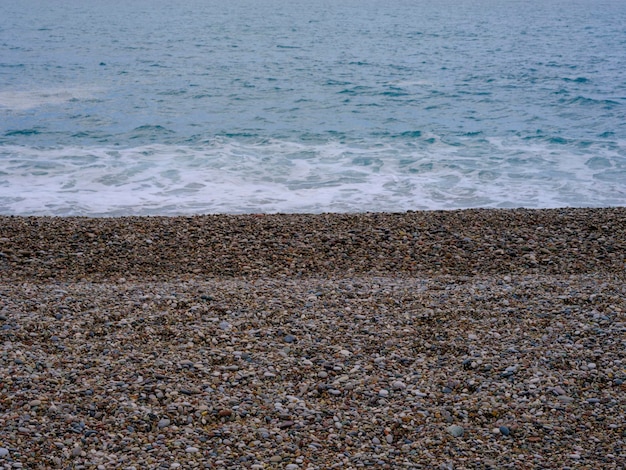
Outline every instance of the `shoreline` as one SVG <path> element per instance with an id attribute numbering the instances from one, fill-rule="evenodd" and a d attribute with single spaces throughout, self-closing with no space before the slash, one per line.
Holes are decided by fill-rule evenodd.
<path id="1" fill-rule="evenodd" d="M 0 468 L 180 468 L 324 470 L 330 468 L 482 468 L 624 468 L 626 464 L 626 281 L 626 208 L 603 209 L 478 210 L 392 214 L 357 214 L 134 217 L 115 219 L 26 217 L 0 217 L 0 371 Z"/>

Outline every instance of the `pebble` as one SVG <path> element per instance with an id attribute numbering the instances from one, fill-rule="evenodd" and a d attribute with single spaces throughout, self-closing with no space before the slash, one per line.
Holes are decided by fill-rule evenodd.
<path id="1" fill-rule="evenodd" d="M 159 420 L 158 424 L 158 428 L 161 429 L 166 427 L 170 425 L 171 421 L 169 420 L 171 419 L 163 418 Z"/>
<path id="2" fill-rule="evenodd" d="M 404 382 L 400 381 L 395 381 L 391 383 L 393 390 L 402 390 L 406 389 L 406 385 Z"/>
<path id="3" fill-rule="evenodd" d="M 199 448 L 192 446 L 190 446 L 185 449 L 185 452 L 190 453 L 195 453 L 199 452 Z"/>
<path id="4" fill-rule="evenodd" d="M 65 467 L 70 457 L 77 468 L 225 468 L 439 468 L 443 464 L 464 467 L 506 454 L 509 467 L 623 468 L 621 412 L 624 388 L 623 336 L 626 329 L 626 300 L 623 294 L 626 209 L 533 211 L 480 210 L 394 214 L 211 216 L 106 219 L 1 217 L 0 258 L 0 311 L 8 328 L 0 331 L 0 368 L 5 372 L 0 390 L 5 399 L 0 420 L 0 466 L 21 462 L 24 468 Z M 523 255 L 534 252 L 536 267 Z"/>
<path id="5" fill-rule="evenodd" d="M 456 425 L 452 425 L 447 428 L 448 433 L 455 437 L 460 437 L 464 435 L 464 428 L 460 426 Z"/>

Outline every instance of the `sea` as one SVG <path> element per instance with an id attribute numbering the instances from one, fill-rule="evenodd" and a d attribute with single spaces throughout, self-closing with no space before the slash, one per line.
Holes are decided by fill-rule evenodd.
<path id="1" fill-rule="evenodd" d="M 265 213 L 311 213 L 506 208 L 605 207 L 626 205 L 626 0 L 1 0 L 0 5 L 0 215 L 106 216 Z"/>

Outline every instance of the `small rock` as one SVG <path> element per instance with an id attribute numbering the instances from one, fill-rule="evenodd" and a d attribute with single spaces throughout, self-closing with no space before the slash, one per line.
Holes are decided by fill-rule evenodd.
<path id="1" fill-rule="evenodd" d="M 389 391 L 385 389 L 381 389 L 378 393 L 379 396 L 384 398 L 389 396 Z"/>
<path id="2" fill-rule="evenodd" d="M 499 428 L 499 432 L 503 435 L 505 436 L 509 436 L 510 434 L 510 429 L 506 426 L 500 426 Z"/>
<path id="3" fill-rule="evenodd" d="M 223 321 L 219 323 L 219 328 L 223 330 L 229 330 L 231 327 L 230 323 L 227 322 L 227 321 Z"/>
<path id="4" fill-rule="evenodd" d="M 397 380 L 399 381 L 395 381 L 391 384 L 393 389 L 396 390 L 402 390 L 406 389 L 406 384 L 404 384 L 404 382 Z"/>
<path id="5" fill-rule="evenodd" d="M 288 343 L 292 343 L 296 341 L 296 337 L 290 334 L 287 334 L 283 339 L 284 342 Z"/>
<path id="6" fill-rule="evenodd" d="M 189 446 L 191 447 L 188 447 L 184 450 L 188 453 L 195 453 L 199 452 L 199 449 L 197 447 Z"/>
<path id="7" fill-rule="evenodd" d="M 275 463 L 281 462 L 282 461 L 282 457 L 278 455 L 275 455 L 269 458 L 270 462 Z"/>
<path id="8" fill-rule="evenodd" d="M 72 450 L 72 455 L 73 457 L 77 457 L 81 455 L 82 449 L 79 447 L 74 447 Z"/>
<path id="9" fill-rule="evenodd" d="M 393 435 L 389 434 L 385 436 L 386 441 L 388 444 L 392 444 L 394 440 Z"/>
<path id="10" fill-rule="evenodd" d="M 158 428 L 161 429 L 166 427 L 170 425 L 171 421 L 165 417 L 158 422 Z"/>
<path id="11" fill-rule="evenodd" d="M 298 465 L 294 464 L 289 464 L 285 466 L 285 469 L 288 470 L 296 470 L 300 467 Z"/>
<path id="12" fill-rule="evenodd" d="M 556 398 L 563 403 L 568 404 L 573 402 L 576 400 L 573 398 L 565 395 L 561 395 Z"/>
<path id="13" fill-rule="evenodd" d="M 0 458 L 5 457 L 9 455 L 9 450 L 3 447 L 0 447 Z"/>
<path id="14" fill-rule="evenodd" d="M 372 443 L 375 445 L 380 445 L 381 443 L 380 439 L 379 439 L 376 437 L 375 436 L 372 440 Z"/>
<path id="15" fill-rule="evenodd" d="M 451 435 L 455 437 L 459 437 L 463 436 L 464 432 L 464 428 L 460 426 L 456 425 L 452 425 L 447 428 L 447 430 Z"/>

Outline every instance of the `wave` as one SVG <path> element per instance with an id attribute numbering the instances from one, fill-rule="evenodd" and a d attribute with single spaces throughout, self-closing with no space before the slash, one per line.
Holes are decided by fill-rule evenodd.
<path id="1" fill-rule="evenodd" d="M 543 208 L 569 206 L 626 206 L 626 142 L 606 141 L 587 142 L 584 146 L 555 143 L 548 138 L 537 140 L 490 138 L 468 138 L 449 143 L 439 136 L 415 131 L 402 137 L 347 141 L 294 141 L 232 137 L 219 137 L 188 145 L 145 145 L 134 147 L 74 147 L 40 148 L 17 146 L 0 146 L 0 213 L 27 215 L 87 215 L 92 216 L 208 213 L 401 211 L 427 209 L 453 209 L 475 207 L 524 207 Z"/>

